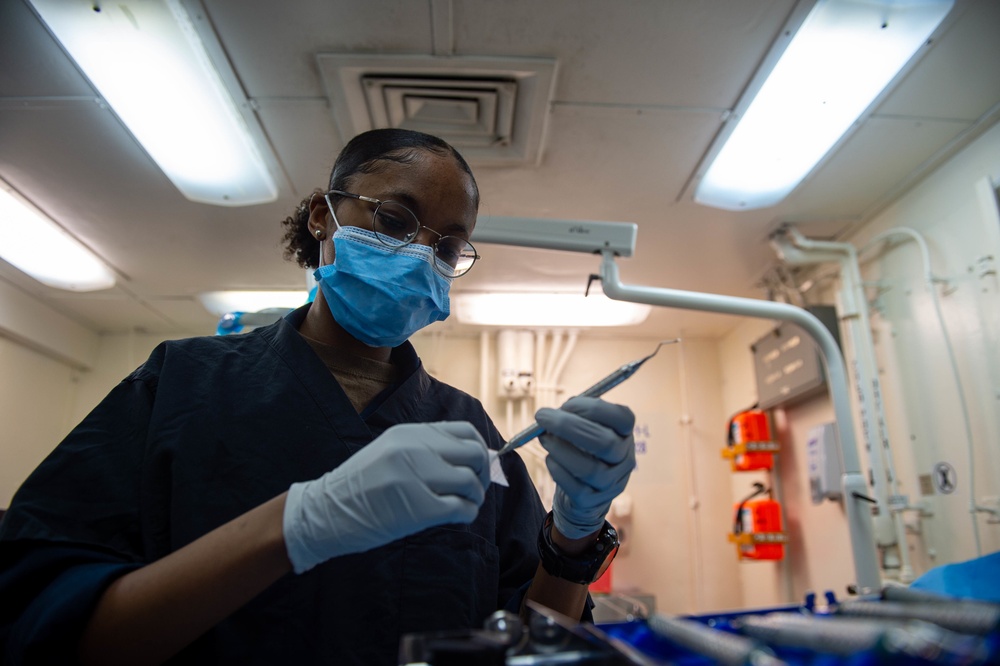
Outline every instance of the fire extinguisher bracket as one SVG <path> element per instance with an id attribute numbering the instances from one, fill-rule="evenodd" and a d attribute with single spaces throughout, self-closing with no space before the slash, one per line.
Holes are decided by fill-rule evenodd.
<path id="1" fill-rule="evenodd" d="M 721 454 L 724 459 L 733 460 L 736 456 L 748 453 L 767 452 L 772 453 L 779 452 L 780 446 L 778 442 L 770 441 L 752 441 L 732 445 L 726 447 L 721 450 Z"/>
<path id="2" fill-rule="evenodd" d="M 779 443 L 772 441 L 750 441 L 733 444 L 721 450 L 722 457 L 729 460 L 732 471 L 737 472 L 774 469 L 774 454 L 778 452 L 780 448 Z"/>
<path id="3" fill-rule="evenodd" d="M 736 549 L 739 561 L 771 561 L 783 559 L 783 544 L 787 543 L 787 534 L 783 532 L 760 532 L 756 533 L 728 533 L 728 540 L 736 545 Z"/>
<path id="4" fill-rule="evenodd" d="M 786 532 L 761 532 L 759 533 L 743 533 L 739 534 L 729 533 L 728 536 L 729 541 L 737 545 L 746 546 L 757 544 L 772 543 L 787 543 L 788 539 Z"/>

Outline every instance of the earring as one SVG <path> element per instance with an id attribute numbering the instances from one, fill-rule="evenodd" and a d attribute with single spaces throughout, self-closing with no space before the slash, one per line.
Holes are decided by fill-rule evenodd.
<path id="1" fill-rule="evenodd" d="M 322 240 L 323 233 L 322 230 L 318 229 L 316 230 L 315 231 L 315 235 L 317 239 Z"/>

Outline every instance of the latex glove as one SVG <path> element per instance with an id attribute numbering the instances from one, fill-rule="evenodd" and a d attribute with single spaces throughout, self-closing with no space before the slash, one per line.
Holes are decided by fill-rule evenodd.
<path id="1" fill-rule="evenodd" d="M 433 526 L 452 523 L 468 523 L 475 519 L 489 483 L 489 464 L 486 444 L 474 426 L 466 422 L 440 422 L 425 424 L 402 424 L 390 428 L 335 469 L 313 481 L 293 484 L 289 490 L 283 514 L 283 529 L 287 552 L 296 573 L 301 573 L 332 557 L 369 550 Z"/>
<path id="2" fill-rule="evenodd" d="M 536 422 L 547 431 L 540 436 L 540 442 L 547 452 L 546 465 L 557 485 L 553 502 L 553 518 L 556 529 L 566 537 L 572 539 L 582 538 L 601 528 L 613 499 L 622 492 L 635 465 L 635 448 L 632 434 L 635 418 L 631 410 L 624 406 L 612 404 L 597 398 L 573 397 L 559 409 L 543 408 L 536 413 Z"/>

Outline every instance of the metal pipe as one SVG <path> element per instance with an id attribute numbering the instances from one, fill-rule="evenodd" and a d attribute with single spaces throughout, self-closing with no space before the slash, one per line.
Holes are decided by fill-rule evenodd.
<path id="1" fill-rule="evenodd" d="M 856 584 L 860 595 L 878 592 L 881 587 L 880 574 L 865 481 L 861 468 L 856 443 L 844 360 L 834 338 L 818 318 L 802 308 L 782 303 L 714 294 L 621 284 L 614 254 L 605 250 L 602 254 L 600 274 L 605 294 L 611 299 L 662 306 L 793 322 L 805 330 L 818 344 L 823 360 L 839 433 L 840 451 L 844 472 L 842 477 L 843 493 L 851 543 Z"/>
<path id="2" fill-rule="evenodd" d="M 872 239 L 860 250 L 859 254 L 895 235 L 903 235 L 917 244 L 921 255 L 925 283 L 933 305 L 942 335 L 955 384 L 957 397 L 961 406 L 966 443 L 969 474 L 969 508 L 977 558 L 983 555 L 977 515 L 975 452 L 970 413 L 951 338 L 942 311 L 936 287 L 936 280 L 932 271 L 928 246 L 923 236 L 914 230 L 906 227 L 893 227 L 879 234 Z"/>
<path id="3" fill-rule="evenodd" d="M 861 411 L 863 429 L 874 479 L 873 490 L 879 511 L 875 523 L 877 543 L 898 556 L 899 582 L 909 583 L 914 579 L 902 516 L 891 510 L 890 496 L 900 498 L 900 490 L 887 434 L 867 305 L 855 247 L 848 243 L 818 241 L 806 238 L 795 228 L 790 226 L 783 229 L 783 235 L 793 247 L 801 251 L 798 257 L 784 257 L 796 263 L 815 263 L 833 260 L 840 265 L 842 311 L 839 315 L 851 332 L 851 341 L 853 346 L 855 378 Z M 776 243 L 780 254 L 788 254 L 788 243 Z"/>
<path id="4" fill-rule="evenodd" d="M 876 371 L 874 350 L 870 335 L 866 304 L 854 247 L 849 244 L 813 241 L 804 237 L 793 227 L 788 227 L 772 238 L 772 244 L 780 257 L 791 264 L 838 263 L 842 286 L 840 293 L 840 318 L 851 333 L 850 339 L 854 349 L 854 374 L 861 413 L 864 438 L 872 471 L 873 496 L 878 509 L 874 521 L 877 546 L 885 549 L 883 563 L 886 569 L 897 569 L 900 582 L 910 582 L 914 578 L 906 543 L 905 530 L 901 517 L 891 511 L 890 494 L 899 495 L 893 463 L 885 430 L 880 388 Z M 889 553 L 896 554 L 896 560 L 889 560 Z"/>

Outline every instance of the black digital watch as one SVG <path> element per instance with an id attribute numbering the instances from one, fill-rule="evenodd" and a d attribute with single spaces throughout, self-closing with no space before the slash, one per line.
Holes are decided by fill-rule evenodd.
<path id="1" fill-rule="evenodd" d="M 538 539 L 538 549 L 541 562 L 545 571 L 551 575 L 578 584 L 589 584 L 595 582 L 606 570 L 613 560 L 619 548 L 620 543 L 618 533 L 610 523 L 605 521 L 596 540 L 586 551 L 574 556 L 567 555 L 552 541 L 551 534 L 554 514 L 550 511 L 545 518 Z"/>

